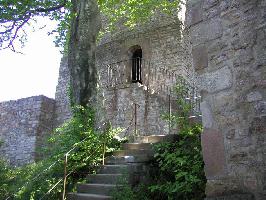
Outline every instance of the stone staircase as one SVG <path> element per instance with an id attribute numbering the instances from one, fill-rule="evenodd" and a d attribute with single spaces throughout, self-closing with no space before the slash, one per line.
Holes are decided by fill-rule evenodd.
<path id="1" fill-rule="evenodd" d="M 134 185 L 140 182 L 145 183 L 145 181 L 148 181 L 149 163 L 153 158 L 152 144 L 164 141 L 169 141 L 169 142 L 177 140 L 177 135 L 153 135 L 147 136 L 139 137 L 135 139 L 135 143 L 128 143 L 122 144 L 122 150 L 115 151 L 112 156 L 106 158 L 105 163 L 99 170 L 97 174 L 91 174 L 87 175 L 87 179 L 86 183 L 79 183 L 77 186 L 77 193 L 69 193 L 67 199 L 74 200 L 101 200 L 112 199 L 111 195 L 111 191 L 117 187 L 121 187 L 121 183 L 126 184 Z"/>

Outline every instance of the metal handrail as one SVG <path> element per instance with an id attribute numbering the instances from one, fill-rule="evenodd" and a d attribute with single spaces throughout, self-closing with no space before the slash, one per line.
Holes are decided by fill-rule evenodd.
<path id="1" fill-rule="evenodd" d="M 61 159 L 59 159 L 53 163 L 48 167 L 45 169 L 40 173 L 31 179 L 31 181 L 28 181 L 19 188 L 15 194 L 24 187 L 28 185 L 31 182 L 35 180 L 38 180 L 41 175 L 43 175 L 43 174 L 51 169 L 52 169 L 53 165 L 54 167 L 56 163 L 57 164 Z M 74 144 L 70 150 L 66 153 L 65 152 L 64 157 L 67 153 L 68 154 L 77 148 L 77 145 L 80 144 L 86 140 L 88 138 L 84 138 L 83 140 L 79 142 Z M 7 200 L 11 198 L 14 194 L 13 194 L 9 196 L 4 200 Z"/>
<path id="2" fill-rule="evenodd" d="M 37 179 L 47 171 L 51 169 L 58 161 L 59 163 L 59 159 L 56 161 L 40 173 L 32 179 L 31 180 L 31 181 L 34 180 L 39 180 Z M 15 191 L 15 194 L 24 187 L 28 185 L 30 182 L 30 181 L 28 181 L 20 187 L 17 191 L 16 193 Z M 4 200 L 7 200 L 11 198 L 14 194 L 10 195 Z"/>
<path id="3" fill-rule="evenodd" d="M 39 200 L 41 200 L 43 199 L 49 194 L 63 181 L 63 190 L 62 199 L 65 200 L 66 198 L 66 187 L 67 177 L 73 173 L 77 168 L 77 167 L 73 169 L 72 170 L 71 172 L 67 173 L 68 156 L 69 156 L 71 152 L 75 150 L 78 144 L 80 144 L 86 140 L 86 138 L 85 138 L 80 142 L 75 144 L 76 146 L 73 145 L 73 148 L 68 151 L 68 152 L 64 154 L 65 159 L 64 166 L 64 177 L 60 179 L 57 183 L 52 186 L 50 190 L 45 193 Z M 106 144 L 104 144 L 103 147 L 103 166 L 104 164 L 106 149 Z M 130 126 L 132 126 L 132 121 L 133 123 L 134 116 L 132 116 L 132 118 L 131 122 L 125 131 L 126 132 L 128 131 Z M 92 152 L 91 155 L 87 157 L 87 159 L 92 155 L 94 154 Z M 100 145 L 97 149 L 94 150 L 98 150 L 99 147 L 100 149 Z M 135 114 L 136 116 L 136 111 Z"/>
<path id="4" fill-rule="evenodd" d="M 43 199 L 53 191 L 59 184 L 60 183 L 63 181 L 63 187 L 62 200 L 65 200 L 66 198 L 66 193 L 67 177 L 70 176 L 73 172 L 74 174 L 75 170 L 79 167 L 76 167 L 69 172 L 67 172 L 68 158 L 68 157 L 70 154 L 74 149 L 73 150 L 68 152 L 69 153 L 64 154 L 65 159 L 64 162 L 64 174 L 63 178 L 62 178 L 47 191 L 39 200 L 42 200 Z M 86 160 L 91 157 L 94 153 L 96 151 L 101 147 L 99 145 L 99 147 L 95 149 L 95 151 L 88 156 Z"/>
<path id="5" fill-rule="evenodd" d="M 38 180 L 44 173 L 48 171 L 60 161 L 62 160 L 60 159 L 58 159 L 48 167 L 45 169 L 40 173 L 34 177 L 29 181 L 28 181 L 19 188 L 15 193 L 8 196 L 5 200 L 9 200 L 12 196 L 18 192 L 24 187 L 28 185 L 28 184 L 34 180 Z M 66 156 L 67 158 L 69 154 L 77 148 L 79 144 L 83 143 L 87 138 L 84 138 L 83 140 L 79 142 L 74 144 L 71 149 L 67 151 L 67 152 L 63 154 L 66 160 Z M 59 180 L 43 197 L 40 199 L 43 199 L 45 195 L 50 193 L 63 179 L 66 181 L 65 179 L 72 173 L 74 172 L 73 170 L 71 173 L 67 174 L 64 171 L 64 178 Z M 96 127 L 96 131 L 100 129 L 100 128 L 106 124 L 107 123 L 103 123 L 101 127 L 100 125 L 97 129 Z M 65 187 L 64 185 L 64 189 L 65 191 Z M 68 163 L 66 162 L 65 162 L 66 164 Z M 64 168 L 65 170 L 65 165 Z"/>
<path id="6" fill-rule="evenodd" d="M 84 138 L 83 140 L 78 143 L 76 143 L 74 144 L 72 149 L 71 149 L 66 153 L 64 155 L 65 160 L 64 161 L 64 177 L 57 182 L 47 193 L 42 196 L 39 200 L 41 200 L 46 196 L 51 193 L 51 190 L 52 192 L 63 179 L 63 187 L 62 200 L 65 200 L 66 198 L 66 191 L 67 177 L 73 173 L 77 168 L 77 167 L 72 170 L 71 172 L 67 173 L 68 157 L 70 153 L 76 149 L 78 144 L 80 144 L 86 140 L 88 138 Z M 106 146 L 105 148 L 104 146 L 103 154 L 103 158 L 104 160 L 105 150 Z M 96 130 L 100 129 L 101 127 L 101 126 L 96 129 Z M 103 123 L 103 124 L 102 127 L 103 126 L 107 123 Z M 91 154 L 86 160 L 92 155 L 94 154 Z M 99 148 L 95 149 L 98 150 L 98 149 Z"/>

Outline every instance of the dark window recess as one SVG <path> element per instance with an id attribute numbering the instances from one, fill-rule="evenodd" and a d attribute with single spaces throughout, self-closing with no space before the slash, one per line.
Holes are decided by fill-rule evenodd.
<path id="1" fill-rule="evenodd" d="M 142 50 L 140 49 L 138 49 L 134 51 L 132 57 L 132 82 L 134 83 L 138 83 L 136 82 L 142 83 L 141 74 L 142 76 L 141 72 L 142 74 L 141 70 L 142 66 Z"/>

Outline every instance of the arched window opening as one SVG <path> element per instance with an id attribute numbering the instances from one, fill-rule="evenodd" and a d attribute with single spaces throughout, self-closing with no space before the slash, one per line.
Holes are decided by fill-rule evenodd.
<path id="1" fill-rule="evenodd" d="M 142 78 L 141 80 L 142 72 L 142 50 L 140 47 L 138 48 L 133 51 L 132 52 L 132 82 L 134 83 L 138 83 L 136 82 L 142 83 Z"/>

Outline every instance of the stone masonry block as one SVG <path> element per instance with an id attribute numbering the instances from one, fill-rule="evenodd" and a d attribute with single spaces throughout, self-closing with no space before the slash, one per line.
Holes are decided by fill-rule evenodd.
<path id="1" fill-rule="evenodd" d="M 191 27 L 191 41 L 194 47 L 200 44 L 205 43 L 208 41 L 210 41 L 219 38 L 223 35 L 223 30 L 221 20 L 218 18 L 213 18 L 211 19 L 201 23 L 195 24 L 195 25 Z"/>
<path id="2" fill-rule="evenodd" d="M 211 93 L 218 92 L 222 90 L 227 89 L 231 87 L 233 82 L 232 77 L 232 73 L 230 69 L 227 66 L 213 72 L 203 74 L 198 77 L 198 81 L 200 89 L 200 90 L 204 90 Z"/>
<path id="3" fill-rule="evenodd" d="M 208 67 L 208 56 L 207 49 L 205 45 L 198 45 L 200 46 L 193 47 L 192 52 L 193 60 L 193 64 L 196 71 L 199 70 L 203 69 L 207 67 Z"/>
<path id="4" fill-rule="evenodd" d="M 207 40 L 211 40 L 221 37 L 223 33 L 222 24 L 220 19 L 218 18 L 214 18 L 212 19 L 208 21 L 207 20 L 207 25 L 206 34 Z"/>
<path id="5" fill-rule="evenodd" d="M 209 198 L 204 199 L 206 200 L 255 200 L 254 196 L 251 194 L 234 194 L 233 195 L 225 196 L 215 197 Z"/>
<path id="6" fill-rule="evenodd" d="M 252 122 L 250 128 L 250 132 L 253 134 L 266 134 L 266 116 L 261 116 L 263 117 L 255 117 Z"/>
<path id="7" fill-rule="evenodd" d="M 243 192 L 240 187 L 238 180 L 231 178 L 224 178 L 226 179 L 214 180 L 207 180 L 205 192 L 207 197 L 208 197 L 207 199 L 211 200 L 215 200 L 217 197 L 217 200 L 220 200 L 224 198 L 224 200 L 232 200 L 232 197 L 235 197 L 235 195 L 243 194 Z"/>
<path id="8" fill-rule="evenodd" d="M 225 175 L 226 169 L 226 161 L 225 156 L 224 141 L 222 133 L 214 129 L 205 129 L 201 137 L 202 147 L 203 151 L 203 155 L 205 166 L 205 174 L 208 179 L 213 179 L 218 178 L 221 176 Z"/>
<path id="9" fill-rule="evenodd" d="M 202 119 L 203 127 L 206 128 L 213 128 L 214 126 L 214 121 L 211 108 L 209 104 L 205 101 L 203 101 L 200 106 L 200 107 L 202 114 Z"/>
<path id="10" fill-rule="evenodd" d="M 203 17 L 202 19 L 203 14 L 202 11 L 203 13 L 202 8 L 202 4 L 203 3 L 199 2 L 195 4 L 192 8 L 190 12 L 192 13 L 190 13 L 191 15 L 191 20 L 190 25 L 193 25 L 202 21 Z"/>
<path id="11" fill-rule="evenodd" d="M 209 9 L 218 4 L 220 2 L 217 0 L 205 0 L 203 6 L 204 9 Z"/>
<path id="12" fill-rule="evenodd" d="M 206 30 L 207 28 L 206 23 L 198 23 L 191 27 L 190 31 L 191 33 L 191 44 L 192 42 L 193 46 L 197 46 L 198 45 L 206 42 L 207 40 L 206 34 Z"/>
<path id="13" fill-rule="evenodd" d="M 260 93 L 257 91 L 253 92 L 249 92 L 251 93 L 247 94 L 247 101 L 250 102 L 262 100 L 262 96 L 261 93 Z"/>

